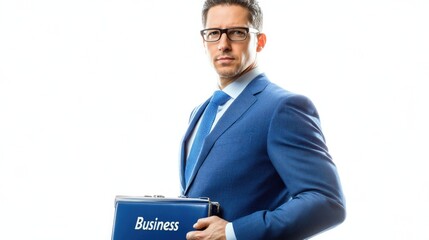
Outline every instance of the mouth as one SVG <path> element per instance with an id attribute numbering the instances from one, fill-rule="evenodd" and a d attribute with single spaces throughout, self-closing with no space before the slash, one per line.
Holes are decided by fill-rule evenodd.
<path id="1" fill-rule="evenodd" d="M 229 56 L 220 56 L 216 58 L 216 61 L 222 64 L 224 64 L 231 63 L 234 59 L 233 57 Z"/>

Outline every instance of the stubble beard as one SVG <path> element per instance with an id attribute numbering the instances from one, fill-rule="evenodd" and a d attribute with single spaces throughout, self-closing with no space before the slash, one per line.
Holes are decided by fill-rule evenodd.
<path id="1" fill-rule="evenodd" d="M 244 67 L 245 66 L 237 66 L 239 67 L 231 66 L 219 66 L 215 67 L 215 69 L 218 75 L 220 80 L 225 83 L 230 83 L 234 81 L 244 74 L 257 66 L 256 61 L 248 66 Z"/>
<path id="2" fill-rule="evenodd" d="M 243 70 L 241 68 L 229 65 L 222 65 L 218 66 L 215 66 L 215 69 L 218 75 L 221 80 L 232 81 L 238 78 Z"/>

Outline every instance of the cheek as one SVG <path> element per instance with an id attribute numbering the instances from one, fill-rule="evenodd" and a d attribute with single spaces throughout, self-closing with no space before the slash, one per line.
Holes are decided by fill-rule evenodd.
<path id="1" fill-rule="evenodd" d="M 254 60 L 256 56 L 256 50 L 257 46 L 255 42 L 251 41 L 246 45 L 239 49 L 236 50 L 239 50 L 241 52 L 240 57 L 241 55 L 241 60 L 244 62 L 250 62 Z"/>
<path id="2" fill-rule="evenodd" d="M 249 49 L 246 49 L 246 51 L 243 51 L 241 55 L 241 58 L 243 62 L 252 62 L 255 58 L 255 54 L 253 54 L 253 51 L 249 51 Z"/>
<path id="3" fill-rule="evenodd" d="M 210 58 L 208 59 L 211 59 L 216 55 L 217 51 L 217 50 L 215 47 L 211 46 L 207 46 L 205 47 L 205 51 L 206 55 Z"/>

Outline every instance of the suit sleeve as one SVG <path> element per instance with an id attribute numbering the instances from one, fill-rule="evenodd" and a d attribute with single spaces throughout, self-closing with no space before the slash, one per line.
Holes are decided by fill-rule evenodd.
<path id="1" fill-rule="evenodd" d="M 326 146 L 324 137 L 321 130 L 318 113 L 310 100 L 303 96 L 295 95 L 280 102 L 272 117 L 267 139 L 267 149 L 268 155 L 274 167 L 282 179 L 288 191 L 289 199 L 276 209 L 271 211 L 267 210 L 257 212 L 234 221 L 233 226 L 238 240 L 244 239 L 248 240 L 259 239 L 304 239 L 341 223 L 345 218 L 345 204 L 337 171 Z"/>

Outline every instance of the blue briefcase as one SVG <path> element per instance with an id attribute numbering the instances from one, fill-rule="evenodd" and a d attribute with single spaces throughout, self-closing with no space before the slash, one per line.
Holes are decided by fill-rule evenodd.
<path id="1" fill-rule="evenodd" d="M 117 196 L 115 199 L 115 212 L 112 236 L 112 240 L 179 240 L 186 239 L 187 232 L 194 230 L 192 226 L 198 219 L 219 214 L 220 203 L 210 201 L 208 198 L 166 198 L 162 196 L 146 196 L 142 197 L 124 196 Z"/>

